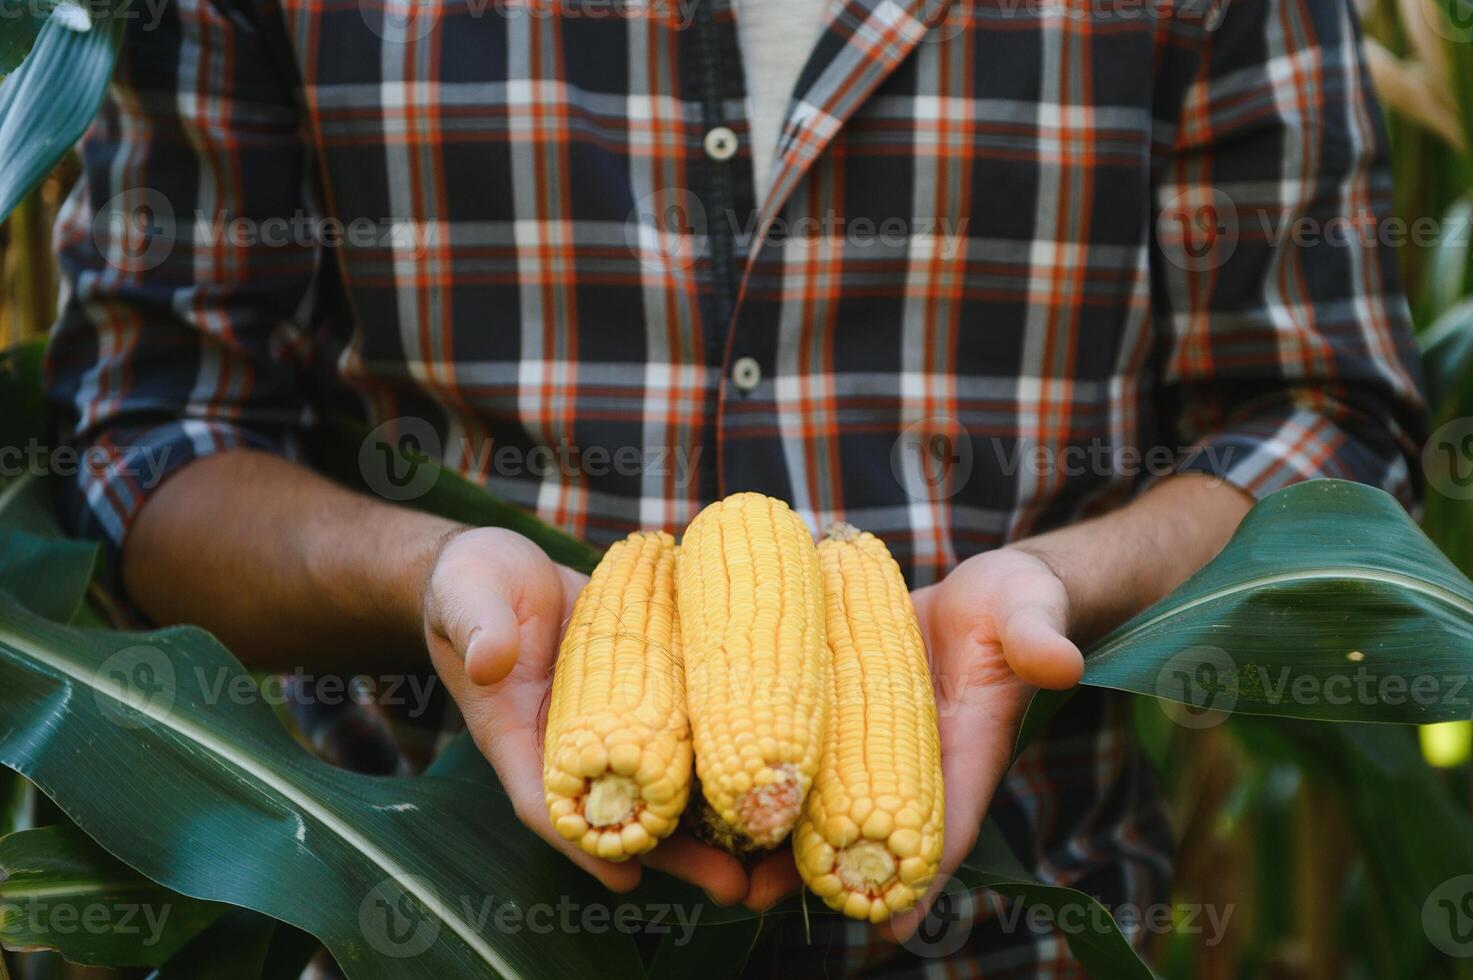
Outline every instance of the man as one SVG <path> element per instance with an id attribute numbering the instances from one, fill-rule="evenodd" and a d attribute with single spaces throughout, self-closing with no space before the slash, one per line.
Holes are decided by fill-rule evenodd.
<path id="1" fill-rule="evenodd" d="M 1373 482 L 1407 498 L 1421 410 L 1405 307 L 1373 225 L 1388 200 L 1381 131 L 1345 0 L 1236 0 L 1229 6 L 941 3 L 912 0 L 615 6 L 577 0 L 383 7 L 308 0 L 176 0 L 156 24 L 130 26 L 111 99 L 83 147 L 84 174 L 59 231 L 69 293 L 48 354 L 52 392 L 76 413 L 78 439 L 108 449 L 113 468 L 81 477 L 72 510 L 78 526 L 111 542 L 128 595 L 153 621 L 204 623 L 250 665 L 367 672 L 432 663 L 528 826 L 614 890 L 633 886 L 642 868 L 590 859 L 552 833 L 540 793 L 537 723 L 563 618 L 584 580 L 511 532 L 469 528 L 342 488 L 315 474 L 305 447 L 326 413 L 350 408 L 393 441 L 409 435 L 464 475 L 598 545 L 638 527 L 678 530 L 708 500 L 745 488 L 788 499 L 815 529 L 842 517 L 885 538 L 909 575 L 938 683 L 947 799 L 944 872 L 957 868 L 988 813 L 1033 872 L 1121 905 L 1165 900 L 1170 847 L 1156 795 L 1115 700 L 1078 695 L 1009 771 L 1010 751 L 1030 693 L 1078 681 L 1081 645 L 1166 594 L 1218 551 L 1255 497 L 1302 478 L 1333 476 Z M 754 970 L 917 973 L 940 946 L 875 942 L 866 926 L 822 921 L 812 943 L 757 954 Z M 675 837 L 643 862 L 701 884 L 715 900 L 767 908 L 798 885 L 789 856 L 778 854 L 750 871 L 720 853 Z M 978 910 L 950 967 L 989 976 L 1073 973 L 1066 945 Z M 1314 235 L 1347 215 L 1365 235 Z"/>

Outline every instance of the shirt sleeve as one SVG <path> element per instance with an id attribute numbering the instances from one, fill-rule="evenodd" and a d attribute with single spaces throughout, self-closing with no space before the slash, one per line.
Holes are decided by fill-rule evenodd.
<path id="1" fill-rule="evenodd" d="M 1425 428 L 1419 365 L 1406 302 L 1398 284 L 1384 130 L 1361 57 L 1359 26 L 1346 0 L 1236 0 L 1217 6 L 1188 79 L 1164 164 L 1156 172 L 1157 223 L 1153 264 L 1154 317 L 1160 341 L 1161 394 L 1183 453 L 1180 470 L 1215 474 L 1259 497 L 1296 481 L 1322 476 L 1353 480 L 1385 488 L 1409 505 L 1420 490 L 1415 454 Z"/>
<path id="2" fill-rule="evenodd" d="M 311 307 L 320 255 L 307 185 L 307 151 L 299 135 L 300 115 L 281 50 L 248 9 L 225 9 L 232 0 L 177 0 L 159 8 L 157 23 L 145 17 L 130 20 L 108 99 L 79 148 L 83 171 L 58 220 L 57 243 L 63 278 L 62 308 L 46 353 L 49 395 L 73 422 L 81 460 L 65 506 L 74 529 L 119 549 L 129 526 L 153 490 L 189 461 L 233 447 L 248 446 L 290 455 L 308 410 L 304 393 Z"/>

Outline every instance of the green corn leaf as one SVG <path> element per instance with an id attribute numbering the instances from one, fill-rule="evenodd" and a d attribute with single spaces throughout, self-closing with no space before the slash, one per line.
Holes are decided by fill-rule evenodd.
<path id="1" fill-rule="evenodd" d="M 1473 585 L 1447 560 L 1387 493 L 1359 484 L 1324 480 L 1298 484 L 1274 493 L 1255 506 L 1221 554 L 1174 593 L 1105 637 L 1086 657 L 1085 684 L 1150 695 L 1183 705 L 1181 721 L 1218 711 L 1342 721 L 1422 723 L 1473 717 Z"/>
<path id="2" fill-rule="evenodd" d="M 1470 382 L 1469 373 L 1473 366 L 1473 296 L 1447 306 L 1441 314 L 1419 337 L 1428 403 L 1437 417 L 1446 416 L 1449 403 L 1466 390 Z"/>
<path id="3" fill-rule="evenodd" d="M 35 781 L 90 836 L 145 876 L 185 895 L 251 908 L 303 928 L 321 940 L 353 978 L 638 976 L 639 960 L 629 936 L 580 932 L 547 943 L 528 929 L 505 931 L 483 916 L 488 897 L 606 907 L 609 901 L 583 873 L 514 824 L 488 823 L 498 792 L 457 780 L 367 777 L 339 770 L 310 756 L 287 734 L 240 666 L 207 633 L 187 628 L 143 634 L 74 629 L 45 621 L 0 595 L 0 762 Z"/>
<path id="4" fill-rule="evenodd" d="M 46 18 L 21 66 L 0 81 L 0 220 L 4 219 L 82 135 L 101 105 L 115 62 L 124 24 L 121 5 L 97 17 L 76 3 L 63 3 Z"/>
<path id="5" fill-rule="evenodd" d="M 191 941 L 150 976 L 147 980 L 266 980 L 298 977 L 314 953 L 321 946 L 306 934 L 247 909 L 231 908 L 207 927 L 197 933 Z"/>
<path id="6" fill-rule="evenodd" d="M 30 829 L 34 790 L 29 783 L 13 771 L 0 769 L 0 837 L 22 830 Z"/>
<path id="7" fill-rule="evenodd" d="M 1442 235 L 1427 255 L 1419 308 L 1426 323 L 1431 323 L 1470 293 L 1472 270 L 1469 257 L 1473 252 L 1473 196 L 1466 195 L 1454 200 L 1441 220 Z"/>
<path id="8" fill-rule="evenodd" d="M 97 568 L 100 550 L 94 542 L 66 541 L 55 508 L 49 475 L 53 466 L 48 413 L 41 390 L 40 371 L 43 347 L 39 341 L 20 345 L 0 354 L 0 529 L 13 530 L 0 554 L 0 589 L 6 589 L 35 612 L 58 621 L 71 621 L 78 613 Z"/>
<path id="9" fill-rule="evenodd" d="M 227 906 L 185 898 L 150 881 L 112 856 L 74 826 L 56 826 L 15 832 L 0 840 L 0 943 L 12 950 L 55 949 L 75 963 L 121 966 L 147 966 L 160 964 L 225 911 Z"/>
<path id="10" fill-rule="evenodd" d="M 663 936 L 646 972 L 646 980 L 683 980 L 698 976 L 705 980 L 736 980 L 743 972 L 767 925 L 767 920 L 758 915 L 745 920 L 719 925 L 710 925 L 697 929 L 693 937 L 679 937 L 673 934 Z"/>
<path id="11" fill-rule="evenodd" d="M 1473 295 L 1448 309 L 1421 336 L 1423 372 L 1427 380 L 1427 400 L 1432 407 L 1432 431 L 1423 450 L 1423 466 L 1427 474 L 1427 492 L 1421 513 L 1421 526 L 1465 575 L 1473 575 L 1473 493 L 1473 485 L 1464 469 L 1473 435 Z"/>
<path id="12" fill-rule="evenodd" d="M 0 79 L 16 69 L 31 50 L 50 12 L 51 3 L 33 3 L 28 0 L 0 0 Z"/>
<path id="13" fill-rule="evenodd" d="M 46 618 L 62 622 L 71 622 L 80 609 L 97 565 L 99 548 L 93 543 L 68 540 L 58 541 L 15 530 L 6 536 L 4 550 L 0 552 L 0 581 L 23 604 Z"/>
<path id="14" fill-rule="evenodd" d="M 1031 698 L 1019 727 L 1012 755 L 1014 761 L 1043 730 L 1051 719 L 1058 713 L 1073 695 L 1073 690 L 1058 691 L 1054 690 L 1040 689 Z"/>
<path id="15" fill-rule="evenodd" d="M 1424 373 L 1427 378 L 1429 401 L 1433 408 L 1432 430 L 1423 451 L 1423 466 L 1428 479 L 1422 517 L 1423 529 L 1465 574 L 1473 574 L 1473 481 L 1465 471 L 1473 435 L 1473 296 L 1449 308 L 1422 337 Z"/>
<path id="16" fill-rule="evenodd" d="M 249 910 L 236 908 L 230 910 L 209 927 L 200 931 L 187 946 L 151 975 L 147 980 L 189 980 L 207 976 L 213 980 L 258 980 L 270 976 L 293 976 L 297 974 L 266 974 L 264 970 L 278 922 Z"/>
<path id="17" fill-rule="evenodd" d="M 24 452 L 31 444 L 48 444 L 52 434 L 42 386 L 42 365 L 44 354 L 44 342 L 38 339 L 21 343 L 0 351 L 0 447 Z"/>

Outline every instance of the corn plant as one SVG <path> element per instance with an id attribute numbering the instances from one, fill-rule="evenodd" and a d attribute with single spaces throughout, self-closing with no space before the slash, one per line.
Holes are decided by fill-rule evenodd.
<path id="1" fill-rule="evenodd" d="M 264 704 L 219 702 L 210 692 L 251 678 L 214 638 L 190 628 L 140 634 L 110 630 L 96 589 L 97 549 L 65 537 L 51 508 L 50 476 L 0 481 L 0 760 L 17 777 L 1 784 L 0 905 L 22 910 L 41 896 L 54 907 L 80 908 L 100 894 L 128 894 L 142 905 L 174 910 L 156 933 L 49 929 L 32 916 L 0 914 L 0 944 L 11 949 L 57 949 L 77 963 L 158 968 L 160 977 L 293 976 L 322 943 L 350 977 L 668 975 L 736 969 L 774 917 L 828 914 L 800 897 L 763 917 L 713 906 L 698 892 L 651 874 L 636 894 L 613 900 L 521 826 L 475 747 L 463 737 L 421 778 L 371 778 L 342 772 L 311 757 Z M 1324 687 L 1352 670 L 1379 685 L 1473 672 L 1473 504 L 1430 494 L 1423 522 L 1431 541 L 1379 490 L 1327 481 L 1289 488 L 1259 504 L 1222 555 L 1169 598 L 1121 627 L 1090 650 L 1085 684 L 1141 695 L 1140 735 L 1174 784 L 1187 847 L 1180 876 L 1194 889 L 1237 865 L 1231 902 L 1250 895 L 1253 942 L 1213 961 L 1180 936 L 1168 936 L 1157 953 L 1168 974 L 1259 976 L 1287 965 L 1275 950 L 1301 941 L 1320 959 L 1303 976 L 1469 976 L 1430 943 L 1424 907 L 1450 875 L 1473 870 L 1473 816 L 1419 756 L 1410 724 L 1467 720 L 1451 699 L 1298 703 L 1280 684 L 1285 675 Z M 1402 249 L 1439 426 L 1473 411 L 1473 278 L 1465 226 L 1473 216 L 1473 24 L 1467 0 L 1388 0 L 1367 12 L 1369 67 L 1389 112 L 1400 215 L 1436 217 L 1445 233 L 1435 244 Z M 96 112 L 115 57 L 120 21 L 64 1 L 0 19 L 0 160 L 0 217 L 21 208 L 6 240 L 4 326 L 13 338 L 49 320 L 54 279 L 35 236 L 45 210 L 34 191 Z M 1151 976 L 1113 921 L 1086 895 L 1031 879 L 989 823 L 958 878 L 1028 906 L 1102 914 L 1106 928 L 1067 936 L 1073 954 L 1097 977 Z M 523 907 L 560 899 L 584 906 L 680 906 L 701 913 L 689 944 L 667 935 L 647 949 L 626 935 L 579 932 L 549 942 L 487 922 L 483 900 Z M 468 522 L 516 527 L 566 564 L 589 568 L 598 554 L 445 471 L 419 504 Z M 0 357 L 0 447 L 58 443 L 39 393 L 38 348 L 31 343 Z M 341 480 L 355 482 L 358 432 L 343 422 L 321 463 Z M 46 827 L 31 826 L 28 786 L 38 786 L 60 809 Z M 1020 747 L 1066 699 L 1040 697 L 1025 721 Z M 1230 712 L 1228 725 L 1187 731 Z"/>

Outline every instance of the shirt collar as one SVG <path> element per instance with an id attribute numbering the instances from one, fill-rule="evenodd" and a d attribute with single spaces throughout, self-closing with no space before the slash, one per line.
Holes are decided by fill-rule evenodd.
<path id="1" fill-rule="evenodd" d="M 808 169 L 854 113 L 936 25 L 942 23 L 953 0 L 830 0 L 825 27 L 802 69 L 782 127 L 748 259 L 749 266 L 773 222 Z"/>

